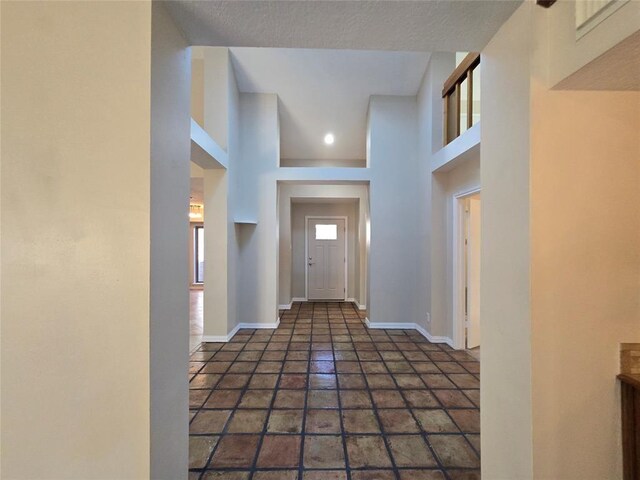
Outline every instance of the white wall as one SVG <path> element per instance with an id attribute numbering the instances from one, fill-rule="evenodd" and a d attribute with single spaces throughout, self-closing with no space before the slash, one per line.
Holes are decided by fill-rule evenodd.
<path id="1" fill-rule="evenodd" d="M 240 322 L 271 324 L 276 323 L 278 313 L 277 298 L 278 231 L 277 220 L 277 187 L 275 179 L 269 174 L 278 168 L 279 152 L 278 98 L 274 94 L 247 94 L 241 93 L 239 97 L 239 122 L 240 126 L 239 143 L 238 175 L 237 180 L 238 198 L 237 215 L 239 219 L 257 221 L 257 225 L 248 225 L 238 226 L 240 247 L 240 256 L 239 291 L 243 296 L 238 305 L 238 317 Z"/>
<path id="2" fill-rule="evenodd" d="M 294 203 L 291 207 L 291 240 L 292 262 L 291 289 L 293 298 L 306 298 L 306 281 L 305 274 L 306 258 L 305 253 L 306 235 L 305 216 L 342 216 L 347 217 L 347 285 L 347 298 L 360 298 L 359 289 L 359 273 L 356 269 L 359 255 L 358 226 L 358 202 L 352 202 L 348 203 L 317 204 L 307 203 Z"/>
<path id="3" fill-rule="evenodd" d="M 229 162 L 226 169 L 202 169 L 204 180 L 205 270 L 203 334 L 206 337 L 224 337 L 235 328 L 238 323 L 239 255 L 240 257 L 238 232 L 234 221 L 242 193 L 238 187 L 240 171 L 239 156 L 239 95 L 228 48 L 207 48 L 202 49 L 204 54 L 205 88 L 204 99 L 205 127 L 210 135 L 225 146 Z"/>
<path id="4" fill-rule="evenodd" d="M 368 163 L 371 169 L 370 201 L 371 217 L 368 311 L 371 322 L 414 322 L 427 313 L 417 311 L 417 298 L 425 292 L 415 292 L 411 286 L 417 285 L 418 271 L 417 257 L 420 250 L 415 202 L 419 192 L 418 173 L 418 111 L 416 97 L 372 96 L 369 107 L 369 134 L 370 140 Z"/>
<path id="5" fill-rule="evenodd" d="M 435 336 L 441 336 L 454 340 L 453 301 L 454 251 L 453 244 L 454 227 L 453 223 L 454 211 L 457 202 L 453 197 L 480 188 L 480 158 L 479 153 L 452 170 L 447 172 L 433 174 L 434 187 L 432 200 L 435 208 L 432 212 L 432 217 L 435 231 L 437 224 L 439 232 L 434 232 L 432 247 L 433 264 L 439 267 L 437 274 L 434 270 L 431 280 L 433 289 L 432 298 L 432 323 L 430 333 Z"/>
<path id="6" fill-rule="evenodd" d="M 139 479 L 150 477 L 150 299 L 151 151 L 151 77 L 152 5 L 144 2 L 95 3 L 79 2 L 3 2 L 1 25 L 2 85 L 2 118 L 2 145 L 1 360 L 2 478 Z M 186 257 L 177 270 L 186 269 Z M 185 384 L 181 376 L 174 385 Z M 186 236 L 186 223 L 179 234 Z"/>
<path id="7" fill-rule="evenodd" d="M 432 159 L 442 146 L 442 103 L 441 90 L 443 84 L 455 67 L 455 53 L 435 53 L 431 56 L 417 96 L 418 111 L 419 185 L 416 200 L 414 204 L 418 230 L 418 241 L 417 248 L 418 270 L 416 289 L 417 309 L 416 322 L 434 336 L 444 336 L 447 330 L 445 312 L 442 303 L 445 256 L 441 249 L 434 249 L 433 245 L 443 245 L 446 229 L 442 221 L 445 206 L 439 184 L 432 174 Z M 433 283 L 434 278 L 442 281 Z"/>
<path id="8" fill-rule="evenodd" d="M 188 267 L 187 233 L 190 184 L 190 123 L 189 100 L 191 87 L 190 52 L 186 43 L 162 4 L 154 3 L 152 10 L 151 90 L 151 283 L 150 310 L 151 454 L 151 478 L 172 480 L 186 477 L 188 465 L 188 384 L 185 372 L 188 362 L 189 329 L 187 320 L 189 316 Z"/>
<path id="9" fill-rule="evenodd" d="M 532 445 L 530 271 L 529 169 L 530 165 L 530 67 L 533 9 L 544 10 L 526 1 L 502 27 L 482 52 L 481 95 L 483 106 L 481 125 L 482 228 L 481 277 L 482 363 L 481 377 L 482 477 L 489 479 L 532 479 Z"/>
<path id="10" fill-rule="evenodd" d="M 304 297 L 304 291 L 302 296 L 292 294 L 292 256 L 291 221 L 292 217 L 291 206 L 291 198 L 318 199 L 326 198 L 339 199 L 357 199 L 358 205 L 357 211 L 358 243 L 355 267 L 357 271 L 356 277 L 358 284 L 353 290 L 358 294 L 354 297 L 362 309 L 366 308 L 366 301 L 368 258 L 366 239 L 366 226 L 369 220 L 369 208 L 368 185 L 361 182 L 357 183 L 332 185 L 328 184 L 314 184 L 303 182 L 283 182 L 279 183 L 278 200 L 279 217 L 278 221 L 279 235 L 279 305 L 286 305 L 295 297 Z"/>

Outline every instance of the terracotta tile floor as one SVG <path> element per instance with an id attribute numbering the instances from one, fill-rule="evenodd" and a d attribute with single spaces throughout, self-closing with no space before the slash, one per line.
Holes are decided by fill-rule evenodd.
<path id="1" fill-rule="evenodd" d="M 190 356 L 190 479 L 257 480 L 471 480 L 480 478 L 479 397 L 479 362 L 465 351 L 455 351 L 445 345 L 431 343 L 414 330 L 368 330 L 362 320 L 362 314 L 350 303 L 298 303 L 283 314 L 277 330 L 240 330 L 229 343 L 204 343 Z"/>

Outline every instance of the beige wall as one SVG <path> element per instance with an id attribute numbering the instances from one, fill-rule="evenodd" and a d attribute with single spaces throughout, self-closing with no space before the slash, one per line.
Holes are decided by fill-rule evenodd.
<path id="1" fill-rule="evenodd" d="M 546 88 L 555 82 L 554 62 L 561 37 L 554 31 L 553 8 L 547 11 L 525 3 L 505 24 L 483 52 L 482 95 L 485 100 L 482 121 L 482 321 L 482 424 L 483 478 L 570 480 L 621 478 L 618 373 L 619 343 L 640 341 L 640 129 L 640 95 L 636 93 L 550 91 Z M 561 10 L 567 8 L 563 1 L 557 3 Z"/>
<path id="2" fill-rule="evenodd" d="M 202 59 L 193 58 L 191 65 L 191 111 L 190 109 L 191 116 L 200 126 L 204 128 L 204 60 Z"/>
<path id="3" fill-rule="evenodd" d="M 615 377 L 619 370 L 619 342 L 640 342 L 640 93 L 549 91 L 536 82 L 532 92 L 532 145 L 531 180 L 531 287 L 533 346 L 534 477 L 542 479 L 590 479 L 621 478 L 620 422 L 619 391 Z"/>
<path id="4" fill-rule="evenodd" d="M 152 10 L 150 2 L 2 2 L 1 48 L 2 62 L 2 116 L 12 121 L 2 123 L 2 261 L 1 265 L 2 463 L 1 478 L 138 479 L 150 477 L 150 303 L 150 65 Z"/>

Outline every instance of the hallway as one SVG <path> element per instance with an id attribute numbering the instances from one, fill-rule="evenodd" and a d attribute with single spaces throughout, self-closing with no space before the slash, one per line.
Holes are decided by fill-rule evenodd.
<path id="1" fill-rule="evenodd" d="M 479 362 L 464 351 L 455 351 L 443 344 L 432 344 L 414 330 L 370 330 L 363 324 L 363 314 L 350 303 L 294 303 L 292 309 L 283 313 L 277 330 L 240 330 L 229 343 L 203 343 L 190 357 L 190 412 L 189 479 L 262 480 L 372 480 L 480 479 L 479 390 Z"/>

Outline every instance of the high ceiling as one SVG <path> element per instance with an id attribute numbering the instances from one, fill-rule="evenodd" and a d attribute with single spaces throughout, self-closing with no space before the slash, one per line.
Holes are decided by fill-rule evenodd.
<path id="1" fill-rule="evenodd" d="M 280 99 L 281 151 L 283 159 L 304 160 L 352 160 L 364 158 L 366 117 L 369 96 L 373 94 L 415 95 L 431 51 L 480 51 L 523 0 L 298 0 L 230 0 L 226 1 L 172 0 L 165 4 L 191 45 L 253 48 L 232 48 L 233 61 L 240 90 L 246 92 L 277 93 Z M 321 140 L 330 131 L 337 137 L 333 147 L 326 147 Z"/>
<path id="2" fill-rule="evenodd" d="M 294 1 L 272 0 L 229 0 L 225 1 L 174 0 L 167 2 L 169 10 L 191 45 L 259 47 L 357 49 L 404 51 L 480 51 L 497 30 L 523 1 L 521 0 L 416 0 L 410 1 L 350 0 L 308 0 Z"/>
<path id="3" fill-rule="evenodd" d="M 285 159 L 320 159 L 343 160 L 364 159 L 366 142 L 366 120 L 369 97 L 374 94 L 393 95 L 416 95 L 429 58 L 429 54 L 410 52 L 381 52 L 342 50 L 232 48 L 232 60 L 240 92 L 263 93 L 277 93 L 279 97 L 281 144 L 281 156 Z M 324 135 L 330 132 L 335 136 L 335 143 L 329 147 L 323 143 Z"/>

